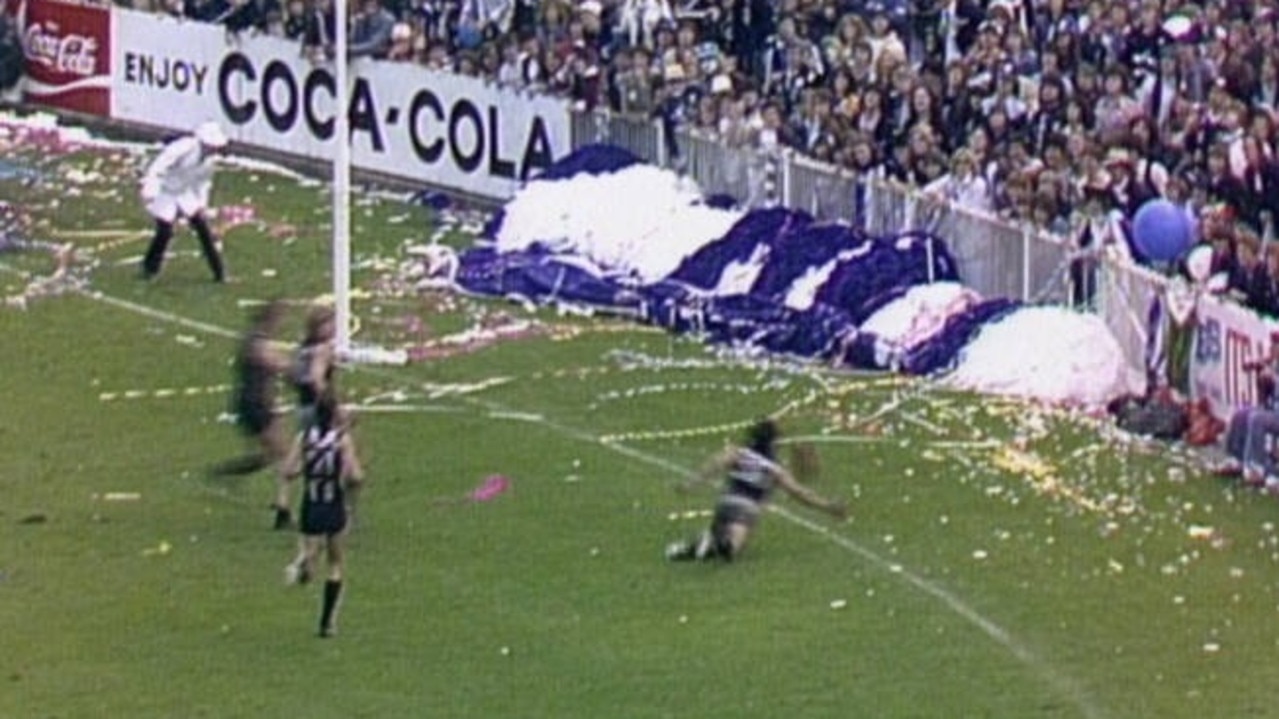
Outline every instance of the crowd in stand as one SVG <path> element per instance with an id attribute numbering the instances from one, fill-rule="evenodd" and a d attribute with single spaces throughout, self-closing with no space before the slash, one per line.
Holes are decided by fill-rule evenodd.
<path id="1" fill-rule="evenodd" d="M 1217 269 L 1229 273 L 1232 288 L 1258 309 L 1279 315 L 1279 258 L 1266 250 L 1270 219 L 1279 209 L 1279 53 L 1278 0 L 577 0 L 352 0 L 350 55 L 392 59 L 491 79 L 507 87 L 566 95 L 578 106 L 656 117 L 713 135 L 729 146 L 790 149 L 850 170 L 923 188 L 929 196 L 1016 221 L 1028 221 L 1079 237 L 1082 244 L 1110 243 L 1144 201 L 1163 196 L 1199 218 L 1201 238 L 1218 246 Z M 166 12 L 223 23 L 233 32 L 264 32 L 295 38 L 317 62 L 332 58 L 333 0 L 130 0 Z"/>

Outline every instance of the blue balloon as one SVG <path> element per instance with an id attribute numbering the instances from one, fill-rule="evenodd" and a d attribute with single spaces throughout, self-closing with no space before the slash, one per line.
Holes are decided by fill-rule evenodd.
<path id="1" fill-rule="evenodd" d="M 1189 214 L 1181 208 L 1164 199 L 1154 199 L 1146 202 L 1136 212 L 1133 222 L 1132 238 L 1134 247 L 1142 258 L 1156 262 L 1174 262 L 1194 245 L 1194 228 Z"/>

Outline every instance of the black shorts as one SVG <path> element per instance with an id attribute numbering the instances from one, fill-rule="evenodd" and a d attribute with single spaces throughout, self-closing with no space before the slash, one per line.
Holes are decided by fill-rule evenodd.
<path id="1" fill-rule="evenodd" d="M 346 508 L 341 505 L 331 505 L 304 503 L 302 507 L 299 525 L 301 534 L 311 536 L 334 535 L 340 533 L 346 528 L 347 522 Z"/>
<path id="2" fill-rule="evenodd" d="M 761 510 L 760 504 L 754 500 L 737 494 L 726 494 L 720 498 L 716 505 L 712 522 L 713 526 L 718 528 L 733 524 L 740 524 L 750 527 L 754 527 L 758 521 Z"/>
<path id="3" fill-rule="evenodd" d="M 237 424 L 245 435 L 251 437 L 258 437 L 265 433 L 271 426 L 275 419 L 274 413 L 268 404 L 260 402 L 242 402 L 237 409 Z"/>

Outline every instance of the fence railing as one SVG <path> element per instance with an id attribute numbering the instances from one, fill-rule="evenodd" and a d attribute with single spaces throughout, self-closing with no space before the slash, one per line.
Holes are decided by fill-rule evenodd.
<path id="1" fill-rule="evenodd" d="M 1067 267 L 1073 244 L 1053 235 L 926 197 L 919 190 L 879 180 L 868 180 L 846 170 L 824 164 L 791 152 L 732 147 L 719 139 L 684 130 L 666 139 L 660 122 L 648 118 L 599 112 L 575 114 L 573 125 L 573 148 L 600 142 L 617 145 L 654 164 L 687 174 L 708 194 L 729 194 L 749 209 L 780 205 L 808 212 L 823 220 L 841 220 L 872 234 L 887 234 L 911 230 L 928 230 L 945 239 L 967 284 L 984 295 L 1013 297 L 1028 301 L 1070 301 L 1071 295 Z"/>
<path id="2" fill-rule="evenodd" d="M 1147 341 L 1150 334 L 1150 309 L 1155 300 L 1167 290 L 1169 282 L 1167 278 L 1148 268 L 1113 260 L 1105 260 L 1097 263 L 1095 310 L 1103 319 L 1123 350 L 1130 363 L 1138 367 L 1143 367 L 1145 363 Z"/>

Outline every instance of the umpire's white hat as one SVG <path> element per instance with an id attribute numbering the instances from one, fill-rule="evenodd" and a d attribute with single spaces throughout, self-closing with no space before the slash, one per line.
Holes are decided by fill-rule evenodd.
<path id="1" fill-rule="evenodd" d="M 220 148 L 228 145 L 228 139 L 221 127 L 216 122 L 208 121 L 198 126 L 194 133 L 197 140 L 203 145 L 214 148 Z"/>

